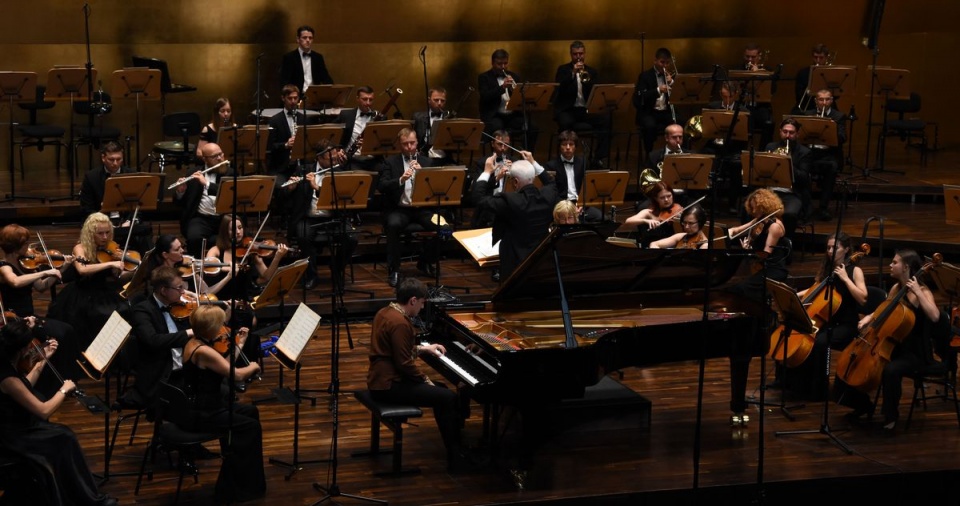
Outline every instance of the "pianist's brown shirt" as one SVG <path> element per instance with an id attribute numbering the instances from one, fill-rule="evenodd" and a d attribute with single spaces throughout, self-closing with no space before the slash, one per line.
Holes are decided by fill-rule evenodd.
<path id="1" fill-rule="evenodd" d="M 415 328 L 405 316 L 391 306 L 380 309 L 373 320 L 370 357 L 370 365 L 367 378 L 367 385 L 370 390 L 387 390 L 391 388 L 391 382 L 398 381 L 424 382 L 426 377 L 417 366 L 415 351 L 417 333 Z"/>

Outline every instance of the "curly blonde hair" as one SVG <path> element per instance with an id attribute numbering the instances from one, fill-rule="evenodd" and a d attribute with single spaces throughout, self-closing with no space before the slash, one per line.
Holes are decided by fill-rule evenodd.
<path id="1" fill-rule="evenodd" d="M 97 259 L 97 247 L 95 238 L 97 227 L 103 224 L 108 225 L 110 230 L 109 241 L 113 241 L 114 239 L 112 222 L 108 216 L 100 212 L 96 212 L 87 217 L 82 227 L 79 241 L 84 253 L 84 257 L 88 262 L 99 263 Z"/>
<path id="2" fill-rule="evenodd" d="M 776 211 L 775 217 L 779 219 L 783 214 L 783 205 L 782 201 L 777 194 L 770 190 L 765 188 L 760 188 L 751 193 L 746 200 L 745 207 L 747 212 L 751 217 L 758 218 L 764 217 Z"/>

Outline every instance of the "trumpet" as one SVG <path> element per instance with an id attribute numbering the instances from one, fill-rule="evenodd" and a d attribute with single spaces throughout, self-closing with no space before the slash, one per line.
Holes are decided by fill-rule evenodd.
<path id="1" fill-rule="evenodd" d="M 510 85 L 512 89 L 516 89 L 517 85 L 516 81 L 513 80 L 512 76 L 511 76 L 507 74 L 506 70 L 501 70 L 501 75 L 500 75 L 504 80 L 504 82 Z M 506 82 L 509 80 L 509 83 Z"/>
<path id="2" fill-rule="evenodd" d="M 756 66 L 756 70 L 763 70 L 765 64 L 769 57 L 770 50 L 763 50 L 760 54 Z"/>
<path id="3" fill-rule="evenodd" d="M 192 175 L 188 176 L 179 178 L 176 182 L 171 185 L 167 187 L 167 190 L 171 190 L 185 183 L 191 179 Z M 221 162 L 202 171 L 201 174 L 206 174 L 211 171 L 225 165 L 229 165 L 231 161 L 225 160 Z"/>
<path id="4" fill-rule="evenodd" d="M 581 58 L 576 61 L 582 65 L 583 65 L 579 70 L 575 70 L 581 82 L 585 83 L 591 80 L 590 74 L 585 67 L 584 60 Z"/>
<path id="5" fill-rule="evenodd" d="M 790 142 L 786 141 L 784 146 L 778 147 L 772 152 L 776 154 L 788 156 L 790 155 Z"/>

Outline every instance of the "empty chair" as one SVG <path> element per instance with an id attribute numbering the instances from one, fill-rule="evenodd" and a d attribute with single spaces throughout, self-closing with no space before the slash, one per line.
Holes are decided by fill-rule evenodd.
<path id="1" fill-rule="evenodd" d="M 74 125 L 74 129 L 71 148 L 73 162 L 70 166 L 74 169 L 76 174 L 80 174 L 77 152 L 80 145 L 85 145 L 91 149 L 99 149 L 104 142 L 112 140 L 119 142 L 121 134 L 120 128 L 104 125 L 104 117 L 112 111 L 112 101 L 109 94 L 101 90 L 93 93 L 92 102 L 82 101 L 77 101 L 73 103 L 74 112 L 83 118 L 94 117 L 93 127 L 88 120 Z"/>
<path id="2" fill-rule="evenodd" d="M 21 177 L 25 176 L 25 167 L 23 153 L 24 148 L 33 147 L 42 152 L 46 146 L 51 145 L 55 147 L 56 153 L 56 163 L 58 174 L 60 169 L 60 160 L 61 148 L 64 144 L 65 128 L 60 126 L 42 124 L 38 123 L 38 111 L 53 108 L 56 102 L 45 100 L 46 86 L 38 85 L 36 89 L 36 97 L 33 102 L 19 103 L 19 107 L 29 111 L 29 124 L 17 126 L 22 137 L 15 144 L 19 145 Z"/>
<path id="3" fill-rule="evenodd" d="M 912 92 L 908 100 L 889 99 L 886 104 L 886 112 L 897 114 L 897 119 L 887 120 L 885 129 L 881 134 L 881 154 L 885 148 L 886 138 L 890 136 L 898 136 L 909 145 L 919 147 L 921 155 L 921 165 L 926 165 L 927 153 L 931 149 L 926 131 L 928 125 L 933 126 L 935 140 L 938 136 L 938 125 L 934 122 L 928 122 L 918 117 L 909 117 L 905 115 L 920 113 L 922 103 L 920 95 Z M 911 144 L 911 140 L 918 140 L 918 143 Z M 936 141 L 932 149 L 936 149 Z"/>

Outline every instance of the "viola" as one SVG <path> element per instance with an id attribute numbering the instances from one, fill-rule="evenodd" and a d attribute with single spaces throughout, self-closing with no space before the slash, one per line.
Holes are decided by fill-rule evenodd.
<path id="1" fill-rule="evenodd" d="M 897 293 L 883 302 L 873 313 L 872 321 L 862 329 L 860 333 L 841 353 L 837 366 L 837 377 L 853 388 L 868 393 L 875 392 L 881 381 L 884 366 L 889 362 L 894 349 L 899 344 L 909 335 L 915 323 L 915 314 L 906 305 L 904 299 L 908 291 L 904 283 Z M 918 278 L 929 269 L 942 263 L 942 254 L 934 253 L 932 262 L 923 266 L 915 276 Z"/>
<path id="2" fill-rule="evenodd" d="M 251 255 L 257 255 L 264 259 L 272 257 L 279 248 L 279 246 L 274 240 L 261 240 L 256 242 L 250 237 L 244 237 L 240 244 L 235 251 L 234 257 L 246 257 L 248 250 Z M 297 249 L 287 249 L 290 254 L 297 254 Z"/>
<path id="3" fill-rule="evenodd" d="M 791 368 L 797 367 L 806 361 L 814 347 L 816 329 L 822 328 L 828 323 L 829 319 L 839 308 L 842 303 L 842 297 L 835 291 L 831 300 L 825 289 L 832 280 L 832 275 L 828 277 L 808 289 L 802 302 L 808 316 L 813 323 L 814 333 L 804 333 L 788 329 L 782 324 L 770 335 L 770 349 L 767 356 Z M 863 243 L 859 252 L 850 256 L 848 263 L 855 264 L 871 251 L 869 244 Z"/>
<path id="4" fill-rule="evenodd" d="M 115 261 L 123 260 L 124 264 L 124 270 L 129 271 L 137 270 L 141 262 L 141 256 L 139 252 L 128 250 L 124 255 L 122 249 L 115 241 L 111 241 L 97 251 L 97 258 L 100 263 L 105 263 Z"/>
<path id="5" fill-rule="evenodd" d="M 232 332 L 230 327 L 223 325 L 211 345 L 214 349 L 216 351 L 222 355 L 224 355 L 229 351 L 230 343 L 230 336 Z M 242 351 L 238 355 L 238 357 L 244 366 L 250 366 L 250 361 Z M 233 344 L 239 348 L 242 344 L 239 333 L 234 336 Z M 254 379 L 261 380 L 261 376 L 259 373 L 254 377 L 248 379 L 248 382 Z"/>
<path id="6" fill-rule="evenodd" d="M 218 300 L 214 294 L 202 294 L 198 296 L 189 293 L 185 293 L 181 296 L 181 300 L 170 305 L 169 309 L 172 317 L 178 320 L 183 320 L 189 318 L 200 305 L 215 305 L 225 310 L 228 306 L 226 302 Z"/>
<path id="7" fill-rule="evenodd" d="M 46 254 L 42 251 L 32 246 L 27 249 L 27 253 L 19 258 L 20 265 L 24 270 L 31 271 L 35 271 L 41 268 L 54 268 L 58 269 L 63 266 L 66 260 L 65 256 L 58 250 L 52 249 L 48 250 Z"/>
<path id="8" fill-rule="evenodd" d="M 47 359 L 44 349 L 45 343 L 35 338 L 29 343 L 27 352 L 19 360 L 17 366 L 18 372 L 24 375 L 29 374 L 37 364 L 42 363 L 46 364 L 46 366 L 55 376 L 61 383 L 65 382 L 64 378 L 54 366 Z M 77 398 L 82 398 L 86 395 L 78 388 L 76 388 L 69 394 Z M 40 325 L 39 319 L 37 325 Z"/>

